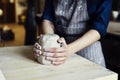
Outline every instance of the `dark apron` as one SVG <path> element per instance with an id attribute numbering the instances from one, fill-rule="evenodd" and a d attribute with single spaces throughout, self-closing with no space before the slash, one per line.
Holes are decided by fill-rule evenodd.
<path id="1" fill-rule="evenodd" d="M 59 36 L 64 37 L 67 43 L 70 43 L 81 37 L 81 36 L 89 30 L 89 27 L 87 26 L 87 22 L 89 19 L 88 13 L 87 10 L 87 4 L 86 0 L 53 0 L 53 3 L 55 11 L 55 19 L 56 17 L 55 30 L 56 34 L 61 35 Z M 98 41 L 88 47 L 83 49 L 83 50 L 77 52 L 77 54 L 78 54 L 94 62 L 103 66 L 105 66 L 104 58 L 103 55 L 100 42 Z"/>

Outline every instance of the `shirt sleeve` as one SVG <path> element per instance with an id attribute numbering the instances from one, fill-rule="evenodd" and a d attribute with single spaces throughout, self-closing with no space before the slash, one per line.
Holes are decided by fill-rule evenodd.
<path id="1" fill-rule="evenodd" d="M 53 22 L 55 21 L 54 13 L 54 9 L 53 5 L 52 0 L 45 0 L 45 4 L 43 13 L 42 18 L 42 20 L 45 19 L 50 21 Z"/>
<path id="2" fill-rule="evenodd" d="M 94 29 L 98 31 L 100 33 L 101 37 L 105 36 L 107 29 L 110 18 L 111 11 L 112 7 L 112 0 L 99 0 L 102 2 L 98 4 L 100 5 L 98 6 L 97 7 L 95 13 L 95 15 L 93 21 L 92 29 Z"/>

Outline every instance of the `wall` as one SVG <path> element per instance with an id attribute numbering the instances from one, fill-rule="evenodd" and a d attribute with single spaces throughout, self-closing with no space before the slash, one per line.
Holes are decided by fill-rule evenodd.
<path id="1" fill-rule="evenodd" d="M 19 20 L 18 16 L 22 14 L 23 11 L 27 9 L 27 6 L 23 6 L 19 5 L 18 1 L 19 3 L 19 0 L 15 0 L 15 4 L 16 2 L 15 6 L 16 16 L 16 23 L 20 22 L 19 21 Z"/>

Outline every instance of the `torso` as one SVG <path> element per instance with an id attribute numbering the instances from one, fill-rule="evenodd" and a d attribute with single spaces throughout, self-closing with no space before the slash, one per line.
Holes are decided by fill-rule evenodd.
<path id="1" fill-rule="evenodd" d="M 67 36 L 68 35 L 77 35 L 75 39 L 80 36 L 81 36 L 81 34 L 85 33 L 88 29 L 89 28 L 85 25 L 87 25 L 87 20 L 88 22 L 89 18 L 87 10 L 87 1 L 85 0 L 53 0 L 54 8 L 55 10 L 56 24 L 55 28 L 58 33 L 62 33 L 62 34 Z M 67 42 L 70 42 L 75 41 L 73 40 L 69 41 Z M 68 38 L 64 36 L 66 39 Z M 72 36 L 71 37 L 72 39 Z"/>

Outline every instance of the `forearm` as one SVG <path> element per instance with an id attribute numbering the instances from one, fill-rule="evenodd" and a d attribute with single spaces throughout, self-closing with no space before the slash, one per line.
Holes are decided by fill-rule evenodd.
<path id="1" fill-rule="evenodd" d="M 85 34 L 81 37 L 75 41 L 69 44 L 68 47 L 70 51 L 69 50 L 70 54 L 77 52 L 90 45 L 96 41 L 100 39 L 100 34 L 95 30 L 91 30 L 93 29 L 90 30 Z"/>
<path id="2" fill-rule="evenodd" d="M 54 34 L 54 27 L 53 23 L 48 20 L 43 20 L 42 25 L 42 34 Z"/>

